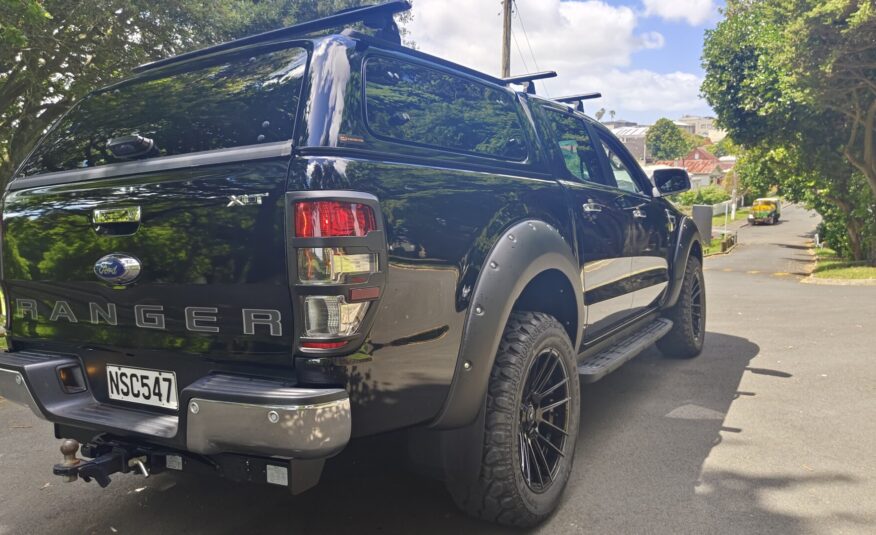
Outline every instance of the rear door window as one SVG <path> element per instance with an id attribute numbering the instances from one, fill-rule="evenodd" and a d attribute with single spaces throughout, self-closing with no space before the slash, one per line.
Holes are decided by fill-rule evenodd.
<path id="1" fill-rule="evenodd" d="M 115 157 L 107 148 L 108 139 L 136 135 L 152 139 L 155 148 L 145 157 L 167 156 L 290 140 L 306 65 L 307 52 L 300 48 L 288 48 L 270 52 L 224 57 L 198 69 L 141 78 L 91 95 L 73 108 L 38 146 L 19 174 L 26 176 L 49 172 L 88 168 L 130 160 Z"/>
<path id="2" fill-rule="evenodd" d="M 601 184 L 614 187 L 615 183 L 601 171 L 601 166 L 598 153 L 588 129 L 584 121 L 571 114 L 551 108 L 544 108 L 547 121 L 552 131 L 557 148 L 562 156 L 566 168 L 569 174 L 581 181 Z"/>
<path id="3" fill-rule="evenodd" d="M 511 93 L 481 83 L 416 64 L 385 57 L 370 57 L 366 64 L 366 114 L 369 127 L 378 136 L 407 143 L 476 154 L 508 160 L 521 161 L 527 157 L 527 150 L 515 100 Z"/>
<path id="4" fill-rule="evenodd" d="M 614 176 L 618 188 L 627 192 L 642 195 L 647 195 L 634 175 L 633 166 L 637 165 L 625 149 L 623 149 L 620 143 L 606 135 L 600 133 L 600 141 L 609 165 L 609 167 Z"/>

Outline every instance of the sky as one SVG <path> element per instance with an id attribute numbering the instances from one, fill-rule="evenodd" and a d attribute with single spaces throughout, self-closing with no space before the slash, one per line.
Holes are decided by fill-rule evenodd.
<path id="1" fill-rule="evenodd" d="M 552 97 L 595 91 L 601 92 L 604 98 L 587 102 L 587 114 L 593 115 L 600 108 L 616 111 L 616 118 L 649 125 L 662 116 L 676 119 L 684 114 L 713 115 L 708 105 L 698 94 L 703 76 L 700 61 L 704 32 L 720 19 L 719 9 L 724 3 L 719 0 L 516 0 L 515 12 L 512 18 L 511 75 L 544 70 L 556 70 L 560 76 L 537 84 L 538 93 Z M 413 20 L 405 26 L 419 50 L 495 75 L 500 73 L 501 17 L 501 0 L 413 0 Z"/>

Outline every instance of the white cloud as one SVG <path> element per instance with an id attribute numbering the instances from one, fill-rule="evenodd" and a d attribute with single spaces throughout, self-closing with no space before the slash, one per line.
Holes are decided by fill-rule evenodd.
<path id="1" fill-rule="evenodd" d="M 659 116 L 675 117 L 683 113 L 701 111 L 705 106 L 699 95 L 699 89 L 702 82 L 702 77 L 690 73 L 676 72 L 661 74 L 646 70 L 621 71 L 614 69 L 607 72 L 582 75 L 572 80 L 571 85 L 580 88 L 599 88 L 605 97 L 588 105 L 588 113 L 592 114 L 593 110 L 603 107 L 608 110 L 614 109 L 620 112 L 619 118 L 623 118 L 622 112 L 654 112 Z"/>
<path id="2" fill-rule="evenodd" d="M 526 36 L 516 14 L 513 21 L 512 74 L 555 69 L 560 76 L 538 86 L 541 93 L 545 87 L 551 96 L 588 91 L 601 91 L 606 98 L 589 104 L 588 110 L 604 106 L 617 111 L 620 118 L 626 111 L 640 117 L 660 116 L 668 112 L 704 111 L 705 105 L 698 97 L 700 79 L 694 74 L 678 72 L 662 74 L 640 69 L 630 70 L 635 52 L 662 48 L 666 39 L 658 32 L 637 32 L 638 16 L 633 9 L 623 6 L 612 6 L 602 1 L 517 0 Z M 413 19 L 407 26 L 409 36 L 422 51 L 495 75 L 500 71 L 501 3 L 497 0 L 414 0 Z M 538 64 L 537 69 L 529 52 L 530 44 Z"/>
<path id="3" fill-rule="evenodd" d="M 713 0 L 643 0 L 646 15 L 655 15 L 664 19 L 672 21 L 676 21 L 685 20 L 689 25 L 697 26 L 702 24 L 711 18 L 716 14 L 716 8 Z"/>
<path id="4" fill-rule="evenodd" d="M 628 7 L 613 7 L 601 1 L 565 2 L 558 0 L 518 0 L 517 4 L 522 13 L 525 30 L 540 67 L 561 70 L 565 67 L 628 65 L 633 52 L 645 45 L 662 45 L 662 36 L 653 31 L 639 37 L 635 33 L 636 13 Z M 408 26 L 411 37 L 421 49 L 495 75 L 500 69 L 501 2 L 488 0 L 416 0 L 413 6 L 413 20 Z M 514 33 L 516 44 L 512 41 L 512 61 L 515 65 L 514 72 L 523 72 L 517 45 L 532 68 L 526 37 L 516 15 L 514 19 Z"/>

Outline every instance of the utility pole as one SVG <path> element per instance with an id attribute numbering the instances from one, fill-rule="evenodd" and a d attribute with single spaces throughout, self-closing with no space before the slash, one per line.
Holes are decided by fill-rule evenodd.
<path id="1" fill-rule="evenodd" d="M 501 67 L 501 77 L 505 78 L 510 76 L 510 51 L 511 29 L 512 0 L 503 0 L 503 23 L 502 44 Z"/>

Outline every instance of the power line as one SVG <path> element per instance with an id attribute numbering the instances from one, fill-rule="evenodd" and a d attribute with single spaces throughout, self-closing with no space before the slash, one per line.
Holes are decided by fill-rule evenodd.
<path id="1" fill-rule="evenodd" d="M 518 20 L 519 21 L 531 56 L 535 66 L 536 72 L 541 70 L 538 64 L 525 28 L 521 11 L 518 4 L 516 0 L 512 0 L 514 5 Z M 545 81 L 541 81 L 546 96 L 550 96 L 547 90 L 546 83 Z"/>
<path id="2" fill-rule="evenodd" d="M 529 68 L 523 55 L 517 39 L 513 31 L 512 33 L 512 37 L 521 60 L 524 68 L 524 72 L 529 72 Z"/>

